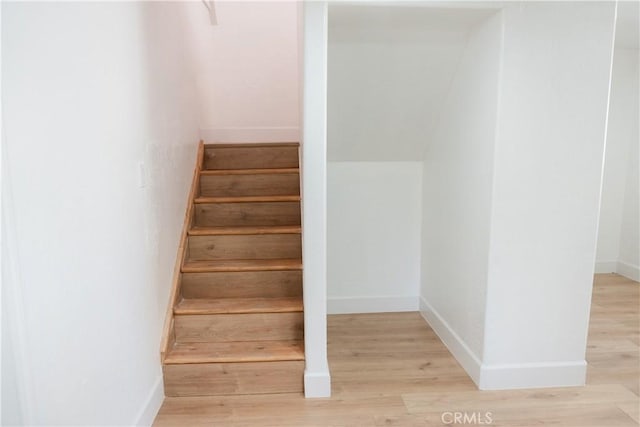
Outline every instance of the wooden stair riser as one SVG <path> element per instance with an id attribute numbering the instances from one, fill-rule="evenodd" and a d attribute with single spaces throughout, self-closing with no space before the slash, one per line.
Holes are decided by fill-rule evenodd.
<path id="1" fill-rule="evenodd" d="M 293 313 L 230 314 L 200 315 L 175 315 L 175 327 L 176 341 L 185 343 L 190 342 L 225 342 L 238 341 L 299 340 L 303 339 L 303 313 L 298 311 Z"/>
<path id="2" fill-rule="evenodd" d="M 189 236 L 189 260 L 256 259 L 301 259 L 301 234 L 272 234 L 270 235 L 233 235 L 211 236 Z"/>
<path id="3" fill-rule="evenodd" d="M 291 168 L 298 168 L 299 162 L 298 147 L 294 145 L 272 146 L 246 146 L 239 145 L 219 147 L 205 146 L 204 161 L 204 169 L 246 169 Z"/>
<path id="4" fill-rule="evenodd" d="M 300 195 L 300 181 L 298 172 L 288 174 L 254 174 L 213 176 L 205 175 L 200 175 L 200 196 L 209 197 L 226 197 L 249 196 L 278 195 Z"/>
<path id="5" fill-rule="evenodd" d="M 210 203 L 196 204 L 194 207 L 194 226 L 198 227 L 237 226 L 277 226 L 300 225 L 301 219 L 300 202 L 243 202 L 241 203 Z"/>
<path id="6" fill-rule="evenodd" d="M 211 395 L 232 395 L 278 393 L 299 393 L 303 392 L 304 361 L 278 361 L 276 362 L 220 363 L 186 364 L 172 364 L 163 366 L 165 395 L 172 397 Z"/>
<path id="7" fill-rule="evenodd" d="M 247 272 L 221 272 L 199 273 L 182 273 L 182 279 L 181 289 L 183 298 L 249 298 L 292 297 L 302 295 L 302 271 L 269 271 Z"/>

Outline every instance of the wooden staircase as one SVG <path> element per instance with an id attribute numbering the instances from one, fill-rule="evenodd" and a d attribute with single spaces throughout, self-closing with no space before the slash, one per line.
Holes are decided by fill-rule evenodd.
<path id="1" fill-rule="evenodd" d="M 221 395 L 302 392 L 304 363 L 299 148 L 298 143 L 260 144 L 205 144 L 201 141 L 179 249 L 161 349 L 165 396 Z"/>

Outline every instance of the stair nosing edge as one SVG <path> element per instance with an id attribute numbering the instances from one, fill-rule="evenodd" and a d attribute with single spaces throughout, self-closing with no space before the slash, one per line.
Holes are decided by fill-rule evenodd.
<path id="1" fill-rule="evenodd" d="M 262 175 L 295 174 L 300 174 L 300 167 L 294 168 L 254 168 L 232 169 L 200 169 L 200 176 L 214 176 L 237 175 Z"/>
<path id="2" fill-rule="evenodd" d="M 235 363 L 260 363 L 279 362 L 306 361 L 305 356 L 304 355 L 299 358 L 291 358 L 269 359 L 263 358 L 252 360 L 239 360 L 217 361 L 181 361 L 179 362 L 173 361 L 172 362 L 168 355 L 162 365 L 183 365 L 190 364 L 188 365 L 203 364 L 212 364 Z"/>
<path id="3" fill-rule="evenodd" d="M 293 141 L 284 141 L 280 142 L 247 142 L 231 143 L 227 142 L 213 143 L 205 143 L 204 146 L 205 149 L 210 148 L 240 148 L 263 147 L 300 147 L 300 143 Z"/>
<path id="4" fill-rule="evenodd" d="M 301 195 L 284 195 L 282 196 L 239 196 L 217 197 L 205 197 L 201 196 L 194 198 L 193 203 L 197 204 L 233 203 L 269 203 L 292 202 L 301 202 Z"/>
<path id="5" fill-rule="evenodd" d="M 233 227 L 231 226 L 227 227 L 222 226 L 218 227 L 194 227 L 188 230 L 188 236 L 210 236 L 233 235 L 265 235 L 288 234 L 301 234 L 302 230 L 301 226 L 261 226 Z M 266 232 L 261 232 L 258 230 L 271 230 Z"/>

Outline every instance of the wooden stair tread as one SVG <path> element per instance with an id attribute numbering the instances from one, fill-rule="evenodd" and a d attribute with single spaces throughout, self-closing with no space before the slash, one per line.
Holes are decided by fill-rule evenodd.
<path id="1" fill-rule="evenodd" d="M 212 363 L 257 362 L 292 361 L 304 361 L 304 341 L 253 341 L 251 342 L 194 343 L 176 343 L 168 353 L 163 364 L 187 364 Z"/>
<path id="2" fill-rule="evenodd" d="M 276 142 L 272 143 L 210 143 L 204 144 L 204 148 L 240 148 L 263 147 L 299 147 L 299 142 Z"/>
<path id="3" fill-rule="evenodd" d="M 244 196 L 222 197 L 198 197 L 194 199 L 194 203 L 198 204 L 215 203 L 236 203 L 259 202 L 299 202 L 301 199 L 299 195 L 287 195 L 281 196 Z"/>
<path id="4" fill-rule="evenodd" d="M 182 265 L 182 273 L 209 272 L 253 271 L 266 271 L 289 270 L 302 270 L 302 259 L 252 259 L 250 260 L 209 260 L 187 261 Z"/>
<path id="5" fill-rule="evenodd" d="M 273 174 L 295 174 L 299 173 L 299 168 L 275 168 L 269 169 L 262 168 L 258 169 L 213 169 L 201 170 L 199 175 L 203 176 L 245 175 Z"/>
<path id="6" fill-rule="evenodd" d="M 301 296 L 298 297 L 262 298 L 229 298 L 207 299 L 198 298 L 194 299 L 183 299 L 174 309 L 174 314 L 179 315 L 216 314 L 257 313 L 270 313 L 303 312 L 303 304 Z"/>
<path id="7" fill-rule="evenodd" d="M 253 235 L 276 234 L 301 234 L 301 226 L 238 226 L 234 227 L 230 226 L 204 227 L 194 226 L 188 233 L 189 235 L 194 236 L 228 235 Z"/>

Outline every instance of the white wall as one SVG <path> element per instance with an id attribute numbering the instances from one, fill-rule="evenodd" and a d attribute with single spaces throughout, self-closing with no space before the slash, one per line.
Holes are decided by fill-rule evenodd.
<path id="1" fill-rule="evenodd" d="M 424 153 L 422 207 L 422 265 L 421 312 L 475 380 L 479 378 L 479 361 L 482 357 L 484 332 L 493 176 L 493 160 L 501 46 L 502 21 L 499 12 L 479 25 L 470 35 L 442 108 L 440 119 Z"/>
<path id="2" fill-rule="evenodd" d="M 443 9 L 424 7 L 357 6 L 336 4 L 330 6 L 329 37 L 329 89 L 328 102 L 329 138 L 328 155 L 329 161 L 420 161 L 426 137 L 432 135 L 471 27 L 486 17 L 489 12 L 483 9 Z"/>
<path id="3" fill-rule="evenodd" d="M 416 311 L 418 306 L 420 271 L 421 182 L 422 162 L 329 162 L 327 183 L 328 199 L 327 203 L 328 247 L 328 313 L 339 313 L 403 311 Z"/>
<path id="4" fill-rule="evenodd" d="M 613 272 L 625 273 L 629 277 L 640 281 L 640 264 L 638 223 L 640 216 L 638 209 L 638 200 L 640 196 L 638 188 L 638 119 L 639 115 L 638 106 L 639 91 L 638 50 L 622 48 L 617 46 L 614 53 L 610 108 L 603 180 L 596 263 L 596 271 L 604 273 Z"/>
<path id="5" fill-rule="evenodd" d="M 21 341 L 14 341 L 15 373 L 25 393 L 21 394 L 25 424 L 126 425 L 151 422 L 163 396 L 158 346 L 198 137 L 197 100 L 184 37 L 184 6 L 177 3 L 2 3 L 2 102 L 6 161 L 3 170 L 3 224 L 12 232 L 7 247 L 3 247 L 3 262 L 9 260 L 12 271 L 7 285 L 15 295 L 14 329 Z"/>
<path id="6" fill-rule="evenodd" d="M 207 141 L 248 142 L 299 141 L 298 9 L 295 1 L 215 1 L 217 25 L 211 25 L 204 5 L 198 1 L 187 4 L 190 35 L 190 46 L 196 59 L 196 77 L 200 106 L 200 125 L 202 137 Z"/>
<path id="7" fill-rule="evenodd" d="M 502 74 L 500 88 L 495 163 L 484 351 L 480 387 L 485 389 L 545 386 L 563 386 L 584 384 L 586 370 L 585 353 L 594 264 L 612 49 L 615 5 L 611 3 L 567 3 L 521 3 L 506 6 Z"/>
<path id="8" fill-rule="evenodd" d="M 305 358 L 304 388 L 306 397 L 327 397 L 331 395 L 331 381 L 327 356 L 327 156 L 327 2 L 321 1 L 303 3 L 304 42 L 304 63 L 303 72 L 304 78 L 302 150 L 302 202 L 303 256 L 304 267 L 303 278 Z"/>

